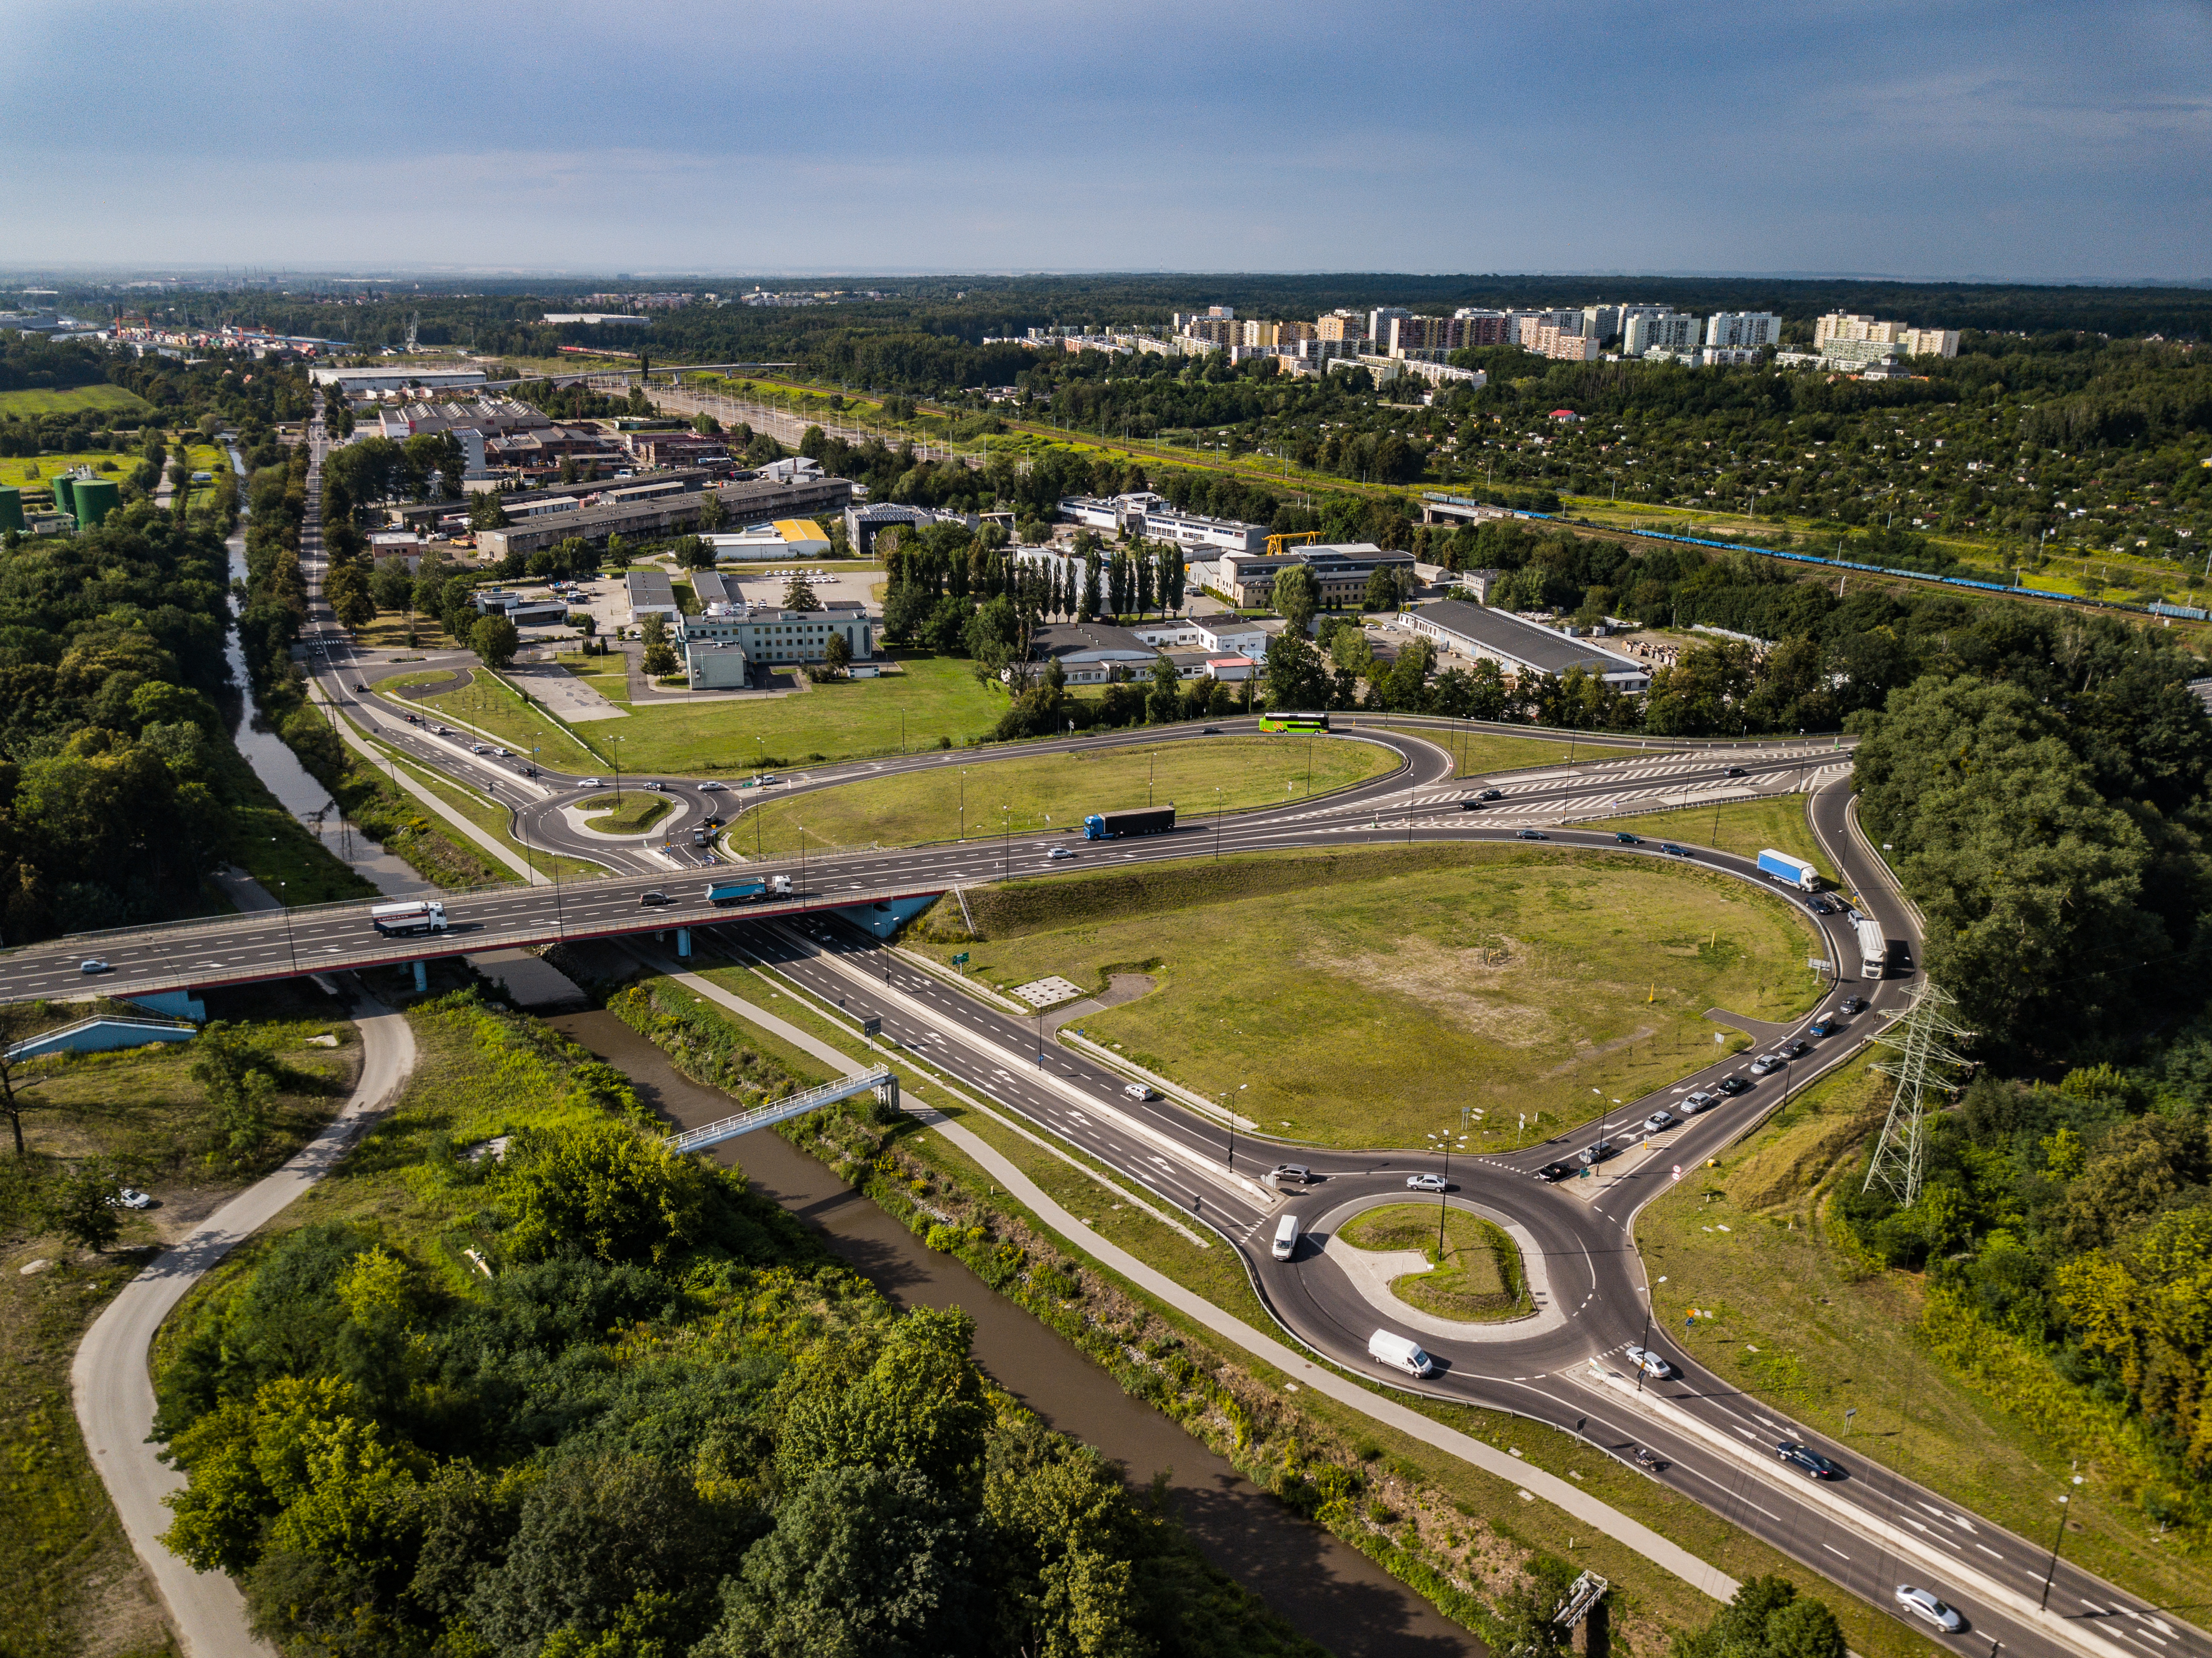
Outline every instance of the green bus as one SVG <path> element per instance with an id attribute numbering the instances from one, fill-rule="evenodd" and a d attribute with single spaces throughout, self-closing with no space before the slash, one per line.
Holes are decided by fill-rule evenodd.
<path id="1" fill-rule="evenodd" d="M 1259 717 L 1259 729 L 1262 732 L 1326 732 L 1329 730 L 1328 715 L 1325 713 L 1264 712 Z"/>

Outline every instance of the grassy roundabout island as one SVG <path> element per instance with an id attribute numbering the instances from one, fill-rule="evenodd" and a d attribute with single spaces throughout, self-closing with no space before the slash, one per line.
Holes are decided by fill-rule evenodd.
<path id="1" fill-rule="evenodd" d="M 1443 1252 L 1438 1252 L 1439 1214 L 1437 1205 L 1402 1202 L 1364 1211 L 1339 1228 L 1336 1236 L 1353 1248 L 1377 1252 L 1419 1251 L 1431 1264 L 1431 1271 L 1406 1273 L 1390 1281 L 1391 1292 L 1409 1304 L 1438 1316 L 1461 1321 L 1498 1321 L 1523 1316 L 1534 1310 L 1518 1248 L 1502 1228 L 1457 1207 L 1443 1211 Z"/>
<path id="2" fill-rule="evenodd" d="M 1431 845 L 1269 854 L 1127 869 L 969 890 L 975 939 L 949 899 L 916 928 L 942 959 L 965 950 L 972 975 L 1008 987 L 1055 974 L 1090 990 L 1118 969 L 1152 975 L 1153 992 L 1078 1021 L 1085 1035 L 1204 1095 L 1238 1092 L 1263 1132 L 1339 1147 L 1419 1144 L 1425 1133 L 1460 1129 L 1464 1106 L 1479 1151 L 1510 1147 L 1587 1114 L 1603 1100 L 1638 1098 L 1745 1042 L 1704 1017 L 1715 1007 L 1757 1019 L 1785 1020 L 1811 1006 L 1819 987 L 1806 967 L 1814 935 L 1782 901 L 1716 872 L 1651 858 L 1500 845 Z"/>
<path id="3" fill-rule="evenodd" d="M 1157 744 L 1030 756 L 896 774 L 772 802 L 749 814 L 744 838 L 768 855 L 797 853 L 803 833 L 807 849 L 896 845 L 1079 830 L 1086 814 L 1174 804 L 1182 820 L 1201 820 L 1217 807 L 1231 812 L 1333 792 L 1389 771 L 1398 763 L 1396 755 L 1376 744 L 1284 734 L 1171 740 Z"/>
<path id="4" fill-rule="evenodd" d="M 612 835 L 635 835 L 643 834 L 672 810 L 673 803 L 664 794 L 641 790 L 595 795 L 578 803 L 576 809 L 588 814 L 584 826 L 595 832 Z"/>

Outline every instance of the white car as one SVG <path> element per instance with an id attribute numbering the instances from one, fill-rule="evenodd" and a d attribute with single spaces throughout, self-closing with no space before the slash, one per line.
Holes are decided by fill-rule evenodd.
<path id="1" fill-rule="evenodd" d="M 81 974 L 86 975 L 96 975 L 107 974 L 112 970 L 109 963 L 104 959 L 94 957 L 82 960 L 80 965 Z"/>
<path id="2" fill-rule="evenodd" d="M 1685 1096 L 1681 1102 L 1682 1114 L 1686 1116 L 1696 1114 L 1717 1102 L 1717 1096 L 1711 1091 L 1698 1090 Z"/>
<path id="3" fill-rule="evenodd" d="M 1965 1623 L 1961 1616 L 1930 1591 L 1911 1585 L 1899 1585 L 1895 1591 L 1896 1600 L 1903 1610 L 1925 1620 L 1946 1633 L 1955 1633 L 1964 1630 Z"/>
<path id="4" fill-rule="evenodd" d="M 1668 1361 L 1648 1349 L 1632 1344 L 1624 1350 L 1624 1356 L 1646 1375 L 1656 1379 L 1668 1379 L 1675 1374 L 1674 1368 Z"/>
<path id="5" fill-rule="evenodd" d="M 1127 1097 L 1139 1102 L 1148 1102 L 1157 1097 L 1155 1091 L 1146 1085 L 1139 1083 L 1132 1083 L 1126 1085 L 1122 1091 Z"/>
<path id="6" fill-rule="evenodd" d="M 480 756 L 493 753 L 490 745 L 479 744 L 471 745 L 471 753 Z"/>
<path id="7" fill-rule="evenodd" d="M 1783 1063 L 1779 1056 L 1771 1054 L 1759 1055 L 1747 1068 L 1753 1076 L 1764 1076 L 1778 1068 Z"/>
<path id="8" fill-rule="evenodd" d="M 1643 1123 L 1643 1132 L 1649 1135 L 1662 1133 L 1675 1125 L 1677 1121 L 1670 1112 L 1662 1109 L 1654 1112 Z"/>
<path id="9" fill-rule="evenodd" d="M 580 780 L 578 786 L 587 788 L 605 787 L 605 780 L 598 777 L 591 777 Z"/>
<path id="10" fill-rule="evenodd" d="M 503 747 L 497 747 L 493 750 L 497 757 L 513 757 L 512 751 Z"/>
<path id="11" fill-rule="evenodd" d="M 702 792 L 724 792 L 726 786 L 719 781 L 709 780 L 697 784 L 698 788 Z"/>
<path id="12" fill-rule="evenodd" d="M 1073 849 L 1063 847 L 1051 848 L 1048 856 L 1049 860 L 1059 861 L 1073 859 L 1078 855 Z"/>
<path id="13" fill-rule="evenodd" d="M 1407 1189 L 1441 1193 L 1448 1190 L 1447 1182 L 1441 1175 L 1421 1173 L 1410 1175 L 1405 1180 Z"/>

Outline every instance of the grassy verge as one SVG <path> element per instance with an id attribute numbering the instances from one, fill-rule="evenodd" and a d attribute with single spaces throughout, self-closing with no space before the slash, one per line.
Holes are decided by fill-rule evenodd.
<path id="1" fill-rule="evenodd" d="M 215 766 L 222 774 L 234 805 L 228 818 L 230 835 L 224 853 L 228 861 L 248 872 L 272 894 L 291 907 L 377 896 L 374 886 L 336 857 L 270 793 L 236 749 L 228 741 L 208 745 Z"/>
<path id="2" fill-rule="evenodd" d="M 909 844 L 997 835 L 1008 824 L 1015 835 L 1077 831 L 1088 813 L 1176 805 L 1187 817 L 1221 806 L 1232 811 L 1325 793 L 1378 774 L 1396 762 L 1394 756 L 1371 744 L 1264 736 L 1175 740 L 1153 750 L 1129 748 L 997 759 L 970 769 L 944 767 L 867 780 L 754 807 L 752 828 L 771 853 L 795 853 L 803 836 L 808 847 Z"/>
<path id="3" fill-rule="evenodd" d="M 1792 794 L 1593 820 L 1589 826 L 1700 846 L 1747 858 L 1755 858 L 1760 849 L 1781 850 L 1813 864 L 1831 886 L 1838 879 L 1832 861 L 1820 846 L 1807 817 L 1805 795 Z"/>
<path id="4" fill-rule="evenodd" d="M 629 793 L 610 793 L 592 797 L 580 803 L 578 810 L 594 814 L 585 820 L 585 826 L 593 831 L 611 835 L 633 835 L 644 833 L 674 809 L 671 801 L 662 794 L 641 789 Z"/>
<path id="5" fill-rule="evenodd" d="M 1425 739 L 1445 749 L 1455 759 L 1456 778 L 1480 777 L 1493 773 L 1573 762 L 1591 762 L 1669 751 L 1660 746 L 1646 750 L 1586 740 L 1569 735 L 1521 738 L 1437 726 L 1385 724 L 1378 728 Z"/>
<path id="6" fill-rule="evenodd" d="M 495 674 L 479 670 L 470 672 L 467 683 L 454 689 L 404 702 L 405 706 L 472 726 L 521 755 L 536 752 L 542 765 L 560 770 L 588 773 L 611 768 L 611 762 Z M 392 689 L 441 682 L 447 676 L 435 671 L 406 677 L 390 684 Z M 620 750 L 624 769 L 644 769 L 625 741 Z"/>
<path id="7" fill-rule="evenodd" d="M 1500 1227 L 1462 1210 L 1401 1202 L 1364 1212 L 1338 1230 L 1338 1236 L 1356 1248 L 1381 1252 L 1419 1250 L 1431 1263 L 1431 1272 L 1404 1274 L 1390 1284 L 1392 1292 L 1413 1305 L 1446 1318 L 1471 1321 L 1491 1321 L 1518 1317 L 1530 1310 L 1518 1248 Z M 1443 1225 L 1443 1248 L 1438 1247 L 1440 1213 Z"/>
<path id="8" fill-rule="evenodd" d="M 781 1132 L 813 1150 L 934 1247 L 950 1248 L 1110 1371 L 1128 1392 L 1160 1409 L 1284 1500 L 1334 1530 L 1469 1626 L 1497 1638 L 1493 1608 L 1521 1587 L 1533 1564 L 1547 1558 L 1603 1573 L 1620 1595 L 1614 1638 L 1638 1655 L 1663 1652 L 1671 1631 L 1704 1625 L 1715 1603 L 1610 1539 L 1576 1534 L 1559 1512 L 1522 1497 L 1512 1481 L 1488 1474 L 1297 1384 L 1096 1264 L 1077 1240 L 1061 1239 L 969 1157 L 935 1135 L 910 1133 L 883 1143 L 835 1108 Z M 1566 1434 L 1468 1407 L 1425 1405 L 1424 1413 L 1583 1487 L 1739 1578 L 1775 1571 L 1815 1589 L 1837 1610 L 1852 1650 L 1869 1658 L 1929 1658 L 1935 1649 L 1915 1631 L 1819 1582 L 1817 1576 L 1636 1471 Z M 1085 1226 L 1259 1329 L 1274 1330 L 1231 1250 L 1198 1248 L 1002 1123 L 953 1101 L 924 1064 L 896 1055 L 902 1090 L 975 1131 Z M 774 975 L 744 968 L 717 968 L 708 976 L 860 1060 L 865 1043 Z M 1001 1250 L 1010 1244 L 1033 1264 L 1024 1284 L 1010 1278 Z M 771 1041 L 747 1029 L 744 1040 L 765 1048 Z"/>
<path id="9" fill-rule="evenodd" d="M 1579 1121 L 1597 1094 L 1630 1099 L 1716 1057 L 1705 1011 L 1717 1005 L 1754 1018 L 1784 1019 L 1811 1005 L 1815 987 L 1804 969 L 1810 933 L 1781 902 L 1707 872 L 1639 858 L 1590 857 L 1512 847 L 1437 846 L 1247 857 L 979 889 L 966 895 L 981 938 L 963 939 L 957 908 L 933 910 L 919 932 L 942 958 L 964 949 L 974 976 L 1006 987 L 1056 974 L 1089 989 L 1123 969 L 1152 975 L 1152 993 L 1085 1019 L 1084 1034 L 1203 1094 L 1239 1091 L 1264 1132 L 1334 1145 L 1411 1145 L 1474 1108 L 1478 1150 L 1514 1145 L 1522 1113 Z"/>
<path id="10" fill-rule="evenodd" d="M 0 1526 L 0 1651 L 26 1658 L 94 1652 L 113 1658 L 146 1658 L 173 1652 L 161 1608 L 149 1590 L 80 1436 L 70 1396 L 69 1368 L 82 1333 L 161 1242 L 174 1237 L 292 1151 L 333 1112 L 357 1074 L 359 1048 L 350 1025 L 321 1017 L 319 997 L 278 989 L 211 998 L 216 1016 L 246 1019 L 277 1084 L 264 1139 L 235 1160 L 191 1071 L 189 1044 L 40 1060 L 26 1068 L 38 1084 L 26 1094 L 27 1158 L 0 1171 L 0 1358 L 9 1382 L 0 1408 L 0 1455 L 9 1472 Z M 161 1206 L 125 1214 L 119 1245 L 102 1254 L 85 1252 L 45 1231 L 38 1201 L 46 1182 L 70 1161 L 94 1157 L 112 1159 L 121 1177 L 153 1193 Z M 55 1006 L 57 1020 L 92 1011 Z M 311 1045 L 316 1035 L 335 1036 L 335 1049 Z"/>
<path id="11" fill-rule="evenodd" d="M 2087 1482 L 2074 1491 L 2066 1556 L 2155 1605 L 2190 1605 L 2203 1600 L 2203 1565 L 2152 1524 L 2108 1467 L 2030 1413 L 2004 1410 L 1930 1349 L 1923 1278 L 1869 1266 L 1828 1216 L 1828 1200 L 1883 1119 L 1888 1092 L 1862 1062 L 1806 1091 L 1755 1134 L 1643 1212 L 1638 1230 L 1654 1284 L 1654 1309 L 1706 1367 L 1812 1427 L 1839 1438 L 1853 1459 L 1889 1466 L 2045 1546 L 2050 1540 L 2054 1501 L 2077 1467 Z"/>
<path id="12" fill-rule="evenodd" d="M 627 706 L 630 701 L 626 656 L 616 650 L 604 655 L 588 655 L 580 653 L 558 654 L 556 661 L 578 680 L 611 701 Z"/>
<path id="13" fill-rule="evenodd" d="M 635 705 L 629 718 L 589 733 L 594 745 L 619 740 L 623 769 L 675 774 L 741 774 L 763 762 L 777 766 L 942 746 L 959 746 L 989 735 L 1007 705 L 1004 689 L 980 683 L 966 660 L 892 653 L 903 671 L 878 679 L 819 684 L 805 692 L 769 699 Z M 480 683 L 459 692 L 431 697 L 417 706 L 471 722 L 519 750 L 544 744 L 544 762 L 570 770 L 598 770 L 611 766 L 533 708 L 526 708 L 509 688 L 487 686 Z"/>

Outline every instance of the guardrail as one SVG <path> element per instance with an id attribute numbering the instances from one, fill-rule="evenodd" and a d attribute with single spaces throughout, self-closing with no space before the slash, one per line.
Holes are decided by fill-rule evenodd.
<path id="1" fill-rule="evenodd" d="M 887 1066 L 878 1066 L 866 1072 L 842 1078 L 716 1122 L 664 1138 L 662 1145 L 679 1154 L 702 1150 L 751 1132 L 802 1116 L 823 1107 L 869 1090 L 888 1093 L 889 1104 L 896 1108 L 898 1090 L 896 1077 Z"/>

